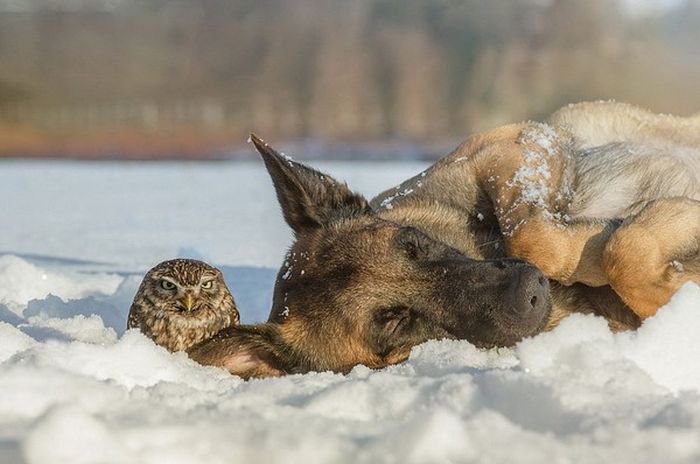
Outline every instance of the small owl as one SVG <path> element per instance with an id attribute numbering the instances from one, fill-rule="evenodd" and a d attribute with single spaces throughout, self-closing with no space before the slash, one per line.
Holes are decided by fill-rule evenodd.
<path id="1" fill-rule="evenodd" d="M 137 328 L 155 342 L 171 351 L 183 351 L 212 336 L 226 327 L 239 324 L 239 313 L 233 298 L 223 279 L 222 273 L 217 269 L 203 262 L 189 259 L 176 259 L 162 262 L 147 272 L 136 294 L 129 313 L 127 328 Z"/>

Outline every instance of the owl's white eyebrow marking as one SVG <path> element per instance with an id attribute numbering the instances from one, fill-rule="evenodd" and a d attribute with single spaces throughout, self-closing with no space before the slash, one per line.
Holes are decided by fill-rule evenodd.
<path id="1" fill-rule="evenodd" d="M 169 277 L 161 276 L 163 277 L 159 277 L 159 280 L 164 280 L 169 282 L 175 285 L 179 286 L 180 284 L 175 280 Z"/>

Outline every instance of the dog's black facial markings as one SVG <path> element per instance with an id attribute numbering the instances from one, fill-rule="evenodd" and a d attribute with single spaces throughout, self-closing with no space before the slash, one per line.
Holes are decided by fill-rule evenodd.
<path id="1" fill-rule="evenodd" d="M 328 176 L 286 159 L 262 143 L 256 143 L 270 173 L 286 220 L 295 233 L 295 241 L 278 275 L 269 321 L 280 328 L 282 336 L 304 362 L 302 367 L 309 370 L 326 369 L 343 371 L 358 363 L 379 366 L 405 359 L 410 348 L 431 339 L 451 338 L 464 339 L 483 347 L 512 345 L 544 324 L 546 306 L 532 303 L 549 296 L 535 284 L 534 270 L 521 262 L 504 260 L 484 261 L 473 259 L 491 255 L 485 252 L 471 258 L 423 229 L 379 217 L 364 199 Z M 490 234 L 493 227 L 483 221 L 484 234 Z"/>
<path id="2" fill-rule="evenodd" d="M 427 283 L 415 297 L 425 300 L 426 306 L 431 308 L 425 316 L 439 318 L 438 324 L 454 338 L 465 339 L 481 347 L 510 346 L 525 337 L 541 331 L 545 326 L 551 307 L 547 280 L 535 268 L 518 259 L 501 259 L 490 261 L 474 260 L 445 245 L 415 231 L 411 230 L 398 235 L 397 243 L 402 247 L 408 242 L 418 248 L 418 242 L 422 251 L 418 259 L 412 252 L 408 258 L 415 262 L 413 267 Z M 526 275 L 526 283 L 521 282 L 522 275 Z"/>
<path id="3" fill-rule="evenodd" d="M 355 230 L 348 234 L 334 232 L 333 236 L 320 241 L 315 250 L 306 248 L 303 254 L 314 257 L 313 271 L 305 275 L 294 274 L 291 278 L 281 271 L 275 298 L 278 316 L 286 308 L 297 308 L 313 321 L 314 330 L 324 330 L 330 319 L 345 319 L 345 325 L 366 327 L 365 344 L 378 356 L 385 357 L 397 349 L 406 349 L 431 339 L 444 338 L 465 339 L 480 347 L 509 346 L 541 329 L 546 321 L 546 312 L 520 313 L 513 310 L 503 296 L 519 284 L 520 273 L 532 267 L 517 259 L 502 259 L 490 261 L 475 260 L 432 238 L 418 229 L 382 222 Z M 375 234 L 386 235 L 384 240 L 370 240 L 372 247 L 363 247 Z M 277 316 L 270 320 L 284 323 L 284 318 Z"/>

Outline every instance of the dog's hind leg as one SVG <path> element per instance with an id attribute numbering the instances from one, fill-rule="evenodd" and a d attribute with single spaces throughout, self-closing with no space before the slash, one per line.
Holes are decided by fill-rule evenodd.
<path id="1" fill-rule="evenodd" d="M 656 313 L 657 309 L 667 303 L 672 295 L 686 282 L 691 281 L 700 284 L 700 201 L 683 198 L 670 198 L 652 201 L 638 214 L 627 219 L 612 235 L 606 245 L 602 257 L 602 263 L 611 285 L 629 307 L 642 318 L 648 317 Z"/>

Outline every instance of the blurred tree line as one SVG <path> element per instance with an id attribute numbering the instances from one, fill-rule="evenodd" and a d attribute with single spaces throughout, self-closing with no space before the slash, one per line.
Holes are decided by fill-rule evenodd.
<path id="1" fill-rule="evenodd" d="M 617 98 L 667 112 L 688 113 L 700 110 L 700 94 L 696 90 L 700 69 L 700 0 L 689 0 L 658 15 L 630 15 L 617 0 L 191 0 L 71 0 L 0 0 L 0 117 L 7 124 L 29 126 L 46 131 L 99 130 L 121 125 L 153 132 L 172 125 L 242 136 L 251 129 L 279 138 L 320 137 L 343 140 L 376 139 L 398 137 L 418 139 L 461 136 L 475 130 L 517 120 L 541 117 L 562 104 L 579 100 Z"/>

